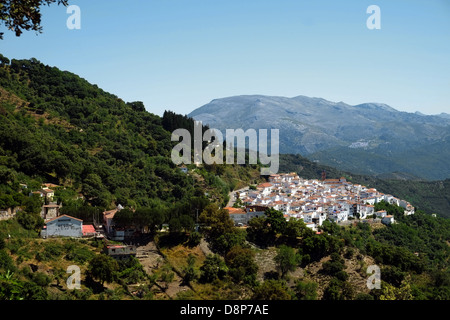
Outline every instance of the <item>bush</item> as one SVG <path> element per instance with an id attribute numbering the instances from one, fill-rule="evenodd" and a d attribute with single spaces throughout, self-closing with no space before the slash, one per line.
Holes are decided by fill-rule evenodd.
<path id="1" fill-rule="evenodd" d="M 342 270 L 340 271 L 338 271 L 335 275 L 335 277 L 339 280 L 344 281 L 348 280 L 349 276 L 348 273 Z"/>
<path id="2" fill-rule="evenodd" d="M 49 242 L 44 244 L 44 250 L 36 253 L 35 258 L 39 261 L 51 261 L 56 259 L 61 256 L 64 250 L 62 245 L 55 243 L 54 243 Z"/>
<path id="3" fill-rule="evenodd" d="M 8 270 L 12 272 L 15 271 L 16 268 L 12 259 L 8 253 L 3 249 L 1 250 L 0 251 L 0 269 L 2 269 L 6 271 L 8 271 Z"/>
<path id="4" fill-rule="evenodd" d="M 200 244 L 202 237 L 202 235 L 198 232 L 192 232 L 189 236 L 188 241 L 188 245 L 192 247 L 194 247 Z"/>
<path id="5" fill-rule="evenodd" d="M 214 281 L 218 279 L 223 279 L 228 272 L 228 268 L 223 259 L 219 255 L 215 254 L 209 254 L 206 258 L 203 264 L 200 268 L 201 275 L 200 277 L 200 281 L 205 283 L 209 283 Z"/>
<path id="6" fill-rule="evenodd" d="M 31 279 L 33 282 L 42 287 L 46 287 L 50 284 L 51 280 L 49 276 L 48 276 L 44 273 L 40 272 L 36 272 L 32 275 Z"/>
<path id="7" fill-rule="evenodd" d="M 83 247 L 74 247 L 73 249 L 68 252 L 65 256 L 65 259 L 71 261 L 79 262 L 80 263 L 84 263 L 88 261 L 94 257 L 96 253 L 94 253 L 87 248 Z"/>
<path id="8" fill-rule="evenodd" d="M 294 289 L 297 299 L 302 300 L 316 300 L 317 298 L 317 291 L 318 285 L 316 282 L 308 281 L 298 281 Z"/>
<path id="9" fill-rule="evenodd" d="M 30 230 L 37 230 L 41 228 L 44 224 L 44 220 L 40 217 L 39 213 L 28 213 L 23 211 L 19 211 L 16 215 L 17 220 L 25 229 Z"/>

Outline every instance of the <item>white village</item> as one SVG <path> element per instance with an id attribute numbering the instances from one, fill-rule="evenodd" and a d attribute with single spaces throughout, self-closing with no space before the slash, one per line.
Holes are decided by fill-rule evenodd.
<path id="1" fill-rule="evenodd" d="M 228 206 L 224 209 L 229 211 L 230 216 L 238 226 L 246 226 L 249 220 L 255 217 L 263 216 L 266 209 L 271 208 L 281 211 L 287 220 L 293 218 L 302 219 L 308 227 L 316 231 L 326 219 L 342 224 L 351 223 L 351 220 L 375 219 L 387 225 L 395 222 L 393 215 L 387 215 L 385 210 L 375 211 L 374 204 L 382 201 L 402 207 L 405 215 L 414 214 L 415 208 L 408 202 L 389 194 L 385 194 L 374 189 L 347 181 L 345 177 L 338 179 L 303 179 L 295 173 L 271 174 L 268 181 L 251 188 L 245 188 L 233 193 L 238 205 Z"/>

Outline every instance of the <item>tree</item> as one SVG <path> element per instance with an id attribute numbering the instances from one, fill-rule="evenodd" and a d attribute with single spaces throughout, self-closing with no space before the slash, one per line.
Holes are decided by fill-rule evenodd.
<path id="1" fill-rule="evenodd" d="M 263 284 L 257 287 L 254 294 L 252 298 L 254 300 L 291 300 L 291 295 L 290 295 L 287 287 L 282 282 L 275 280 L 270 279 L 263 282 Z"/>
<path id="2" fill-rule="evenodd" d="M 169 223 L 169 229 L 170 233 L 178 233 L 181 231 L 182 227 L 180 220 L 178 217 L 173 217 L 169 220 L 168 225 Z"/>
<path id="3" fill-rule="evenodd" d="M 167 290 L 169 286 L 170 283 L 174 280 L 175 274 L 169 265 L 164 265 L 161 272 L 160 277 L 161 281 L 165 282 L 165 286 L 164 289 Z"/>
<path id="4" fill-rule="evenodd" d="M 381 294 L 379 297 L 380 300 L 411 300 L 413 299 L 411 286 L 411 276 L 407 275 L 398 288 L 395 287 L 383 281 L 382 284 Z"/>
<path id="5" fill-rule="evenodd" d="M 256 243 L 261 246 L 267 246 L 271 244 L 275 241 L 278 234 L 284 234 L 286 226 L 286 220 L 281 212 L 272 208 L 269 208 L 265 210 L 266 217 L 256 217 L 252 219 L 248 222 L 247 237 L 249 241 Z"/>
<path id="6" fill-rule="evenodd" d="M 155 233 L 158 228 L 164 221 L 165 216 L 164 215 L 164 208 L 160 206 L 156 206 L 152 207 L 137 208 L 135 212 L 134 217 L 134 221 L 135 225 L 141 228 L 147 226 L 148 226 L 151 233 Z"/>
<path id="7" fill-rule="evenodd" d="M 258 266 L 254 259 L 254 252 L 250 249 L 239 246 L 235 246 L 227 253 L 225 257 L 225 261 L 229 269 L 229 274 L 236 283 L 244 282 L 251 284 L 255 282 L 256 278 L 256 274 L 258 270 Z"/>
<path id="8" fill-rule="evenodd" d="M 189 285 L 191 282 L 192 281 L 198 278 L 198 273 L 196 269 L 195 270 L 195 265 L 196 259 L 194 255 L 193 254 L 189 254 L 187 258 L 187 266 L 184 268 L 183 273 L 183 281 L 187 284 Z"/>
<path id="9" fill-rule="evenodd" d="M 179 219 L 181 228 L 184 229 L 184 232 L 188 232 L 193 230 L 195 226 L 195 223 L 193 219 L 188 215 L 182 215 Z"/>
<path id="10" fill-rule="evenodd" d="M 82 187 L 82 192 L 85 196 L 93 205 L 105 207 L 109 206 L 110 198 L 110 194 L 103 185 L 102 180 L 98 174 L 92 173 L 87 175 L 86 179 L 84 179 Z"/>
<path id="11" fill-rule="evenodd" d="M 331 260 L 327 261 L 322 264 L 322 271 L 326 274 L 333 276 L 335 276 L 345 268 L 344 261 L 340 256 L 338 253 L 334 252 L 331 255 Z"/>
<path id="12" fill-rule="evenodd" d="M 44 220 L 40 217 L 39 213 L 30 213 L 22 211 L 18 211 L 20 212 L 17 212 L 16 217 L 17 220 L 25 229 L 30 230 L 35 230 L 37 231 L 41 229 L 44 224 Z"/>
<path id="13" fill-rule="evenodd" d="M 125 208 L 115 213 L 113 220 L 113 221 L 116 226 L 123 227 L 128 227 L 133 225 L 134 223 L 134 212 L 129 209 Z"/>
<path id="14" fill-rule="evenodd" d="M 210 238 L 210 245 L 212 250 L 217 252 L 221 254 L 226 254 L 232 247 L 237 246 L 243 246 L 245 242 L 246 232 L 235 228 L 234 228 L 232 232 L 225 233 L 216 238 Z"/>
<path id="15" fill-rule="evenodd" d="M 206 258 L 203 264 L 200 269 L 201 272 L 200 281 L 208 283 L 216 280 L 217 279 L 223 279 L 228 272 L 228 268 L 223 259 L 219 255 L 215 254 L 209 254 Z"/>
<path id="16" fill-rule="evenodd" d="M 88 273 L 92 278 L 100 281 L 103 287 L 104 281 L 109 283 L 113 282 L 116 278 L 116 273 L 119 269 L 118 262 L 114 259 L 104 254 L 99 254 L 90 260 L 88 268 Z"/>
<path id="17" fill-rule="evenodd" d="M 230 217 L 228 211 L 224 209 L 219 209 L 216 204 L 207 205 L 200 215 L 199 219 L 201 223 L 204 223 L 210 226 L 209 235 L 212 238 L 216 238 L 223 234 L 232 232 L 234 228 L 234 222 Z"/>
<path id="18" fill-rule="evenodd" d="M 312 260 L 318 260 L 323 257 L 333 252 L 339 251 L 343 244 L 337 238 L 324 234 L 314 235 L 306 237 L 302 242 L 301 246 L 303 254 L 309 254 Z"/>
<path id="19" fill-rule="evenodd" d="M 134 110 L 140 112 L 144 112 L 146 110 L 143 102 L 139 101 L 134 101 L 136 102 L 128 102 L 127 105 L 129 106 Z"/>
<path id="20" fill-rule="evenodd" d="M 267 217 L 267 222 L 270 226 L 271 229 L 274 234 L 283 233 L 284 233 L 286 225 L 286 220 L 282 212 L 274 209 L 273 208 L 269 208 L 267 209 L 266 209 L 265 213 Z"/>
<path id="21" fill-rule="evenodd" d="M 37 195 L 34 194 L 30 197 L 26 197 L 23 202 L 22 205 L 23 208 L 25 212 L 38 214 L 40 213 L 43 202 L 43 200 Z"/>
<path id="22" fill-rule="evenodd" d="M 298 242 L 298 238 L 306 236 L 311 235 L 315 232 L 311 230 L 312 229 L 306 227 L 306 224 L 302 221 L 304 220 L 300 219 L 291 218 L 286 224 L 284 233 L 283 233 L 287 238 L 290 243 L 296 243 Z"/>
<path id="23" fill-rule="evenodd" d="M 22 30 L 33 30 L 40 33 L 42 32 L 40 7 L 43 5 L 49 5 L 56 2 L 65 6 L 68 6 L 68 0 L 34 0 L 22 1 L 0 0 L 0 23 L 4 23 L 7 29 L 14 31 L 16 36 L 20 36 L 23 32 Z M 3 39 L 3 33 L 0 33 L 0 39 Z"/>
<path id="24" fill-rule="evenodd" d="M 298 257 L 295 252 L 294 249 L 285 245 L 281 245 L 279 249 L 277 255 L 273 258 L 276 263 L 277 268 L 280 272 L 281 273 L 281 277 L 284 278 L 289 271 L 294 271 L 296 268 L 298 264 Z"/>
<path id="25" fill-rule="evenodd" d="M 332 278 L 328 286 L 324 291 L 322 300 L 344 300 L 344 297 L 341 292 L 341 281 L 335 278 Z"/>
<path id="26" fill-rule="evenodd" d="M 334 276 L 331 280 L 328 286 L 324 291 L 322 299 L 325 300 L 352 300 L 354 297 L 355 291 L 353 287 L 349 282 L 341 280 Z"/>
<path id="27" fill-rule="evenodd" d="M 251 242 L 255 243 L 261 246 L 267 246 L 271 244 L 274 240 L 274 236 L 267 222 L 267 219 L 263 217 L 256 217 L 251 219 L 248 223 L 247 234 L 247 239 Z"/>
<path id="28" fill-rule="evenodd" d="M 9 65 L 10 61 L 9 59 L 1 54 L 0 55 L 0 66 L 7 65 Z M 0 11 L 1 13 L 1 8 Z"/>
<path id="29" fill-rule="evenodd" d="M 298 281 L 294 289 L 297 299 L 302 300 L 317 300 L 317 291 L 318 285 L 316 282 L 310 281 Z"/>

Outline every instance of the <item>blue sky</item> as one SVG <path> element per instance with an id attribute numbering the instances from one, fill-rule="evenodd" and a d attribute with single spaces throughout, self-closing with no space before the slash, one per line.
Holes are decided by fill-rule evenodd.
<path id="1" fill-rule="evenodd" d="M 402 111 L 435 114 L 450 111 L 450 1 L 442 0 L 417 1 L 411 0 L 351 0 L 347 1 L 227 0 L 74 0 L 68 2 L 81 8 L 81 30 L 70 30 L 65 26 L 69 15 L 64 7 L 53 5 L 42 10 L 43 33 L 26 32 L 19 38 L 2 27 L 6 37 L 0 43 L 0 53 L 10 58 L 36 58 L 46 64 L 76 73 L 90 82 L 128 101 L 143 100 L 148 111 L 161 115 L 167 109 L 186 114 L 216 98 L 246 94 L 274 95 L 291 97 L 301 95 L 317 97 L 354 104 L 366 102 L 382 102 Z M 379 6 L 381 11 L 381 30 L 368 30 L 366 22 L 370 15 L 365 10 L 372 4 Z"/>

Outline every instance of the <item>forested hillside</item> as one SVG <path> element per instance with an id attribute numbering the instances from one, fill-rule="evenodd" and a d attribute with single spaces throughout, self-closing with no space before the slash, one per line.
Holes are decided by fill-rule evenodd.
<path id="1" fill-rule="evenodd" d="M 163 118 L 146 111 L 142 102 L 125 102 L 116 96 L 106 92 L 76 75 L 41 63 L 37 59 L 17 60 L 0 56 L 0 182 L 2 190 L 2 200 L 0 206 L 4 209 L 22 204 L 20 184 L 25 184 L 32 192 L 44 182 L 49 182 L 66 187 L 64 191 L 58 190 L 55 196 L 67 206 L 89 205 L 106 209 L 120 204 L 125 207 L 142 207 L 157 206 L 166 209 L 184 202 L 188 208 L 193 198 L 203 203 L 210 201 L 226 204 L 228 195 L 233 188 L 259 179 L 258 166 L 210 166 L 198 169 L 191 174 L 184 174 L 171 160 L 170 153 L 175 142 L 171 142 L 171 132 L 175 124 L 193 131 L 191 119 L 168 112 Z M 80 193 L 87 202 L 73 202 Z M 204 195 L 208 191 L 208 200 Z M 191 171 L 196 167 L 190 166 Z"/>
<path id="2" fill-rule="evenodd" d="M 286 220 L 281 212 L 272 209 L 266 210 L 266 217 L 250 219 L 248 228 L 236 228 L 224 206 L 232 189 L 261 182 L 259 165 L 220 165 L 202 166 L 188 165 L 186 174 L 172 163 L 170 155 L 172 150 L 171 131 L 179 127 L 194 130 L 192 119 L 168 111 L 161 117 L 148 113 L 141 102 L 125 102 L 73 74 L 44 65 L 35 59 L 12 61 L 0 55 L 0 209 L 20 207 L 21 211 L 12 219 L 0 222 L 0 299 L 235 299 L 296 299 L 300 300 L 401 299 L 449 299 L 449 220 L 418 210 L 414 216 L 403 216 L 402 208 L 378 202 L 376 208 L 394 216 L 398 223 L 388 226 L 357 221 L 343 228 L 326 220 L 317 233 L 306 227 L 302 220 Z M 113 219 L 119 225 L 150 225 L 147 242 L 154 246 L 152 253 L 158 256 L 154 264 L 144 266 L 135 258 L 118 262 L 100 252 L 104 243 L 95 239 L 42 239 L 38 236 L 44 220 L 39 216 L 42 200 L 28 194 L 40 188 L 44 182 L 56 184 L 55 200 L 63 205 L 62 212 L 84 219 L 121 204 L 124 208 Z M 305 178 L 319 178 L 324 169 L 330 178 L 343 175 L 353 182 L 375 186 L 384 192 L 402 196 L 400 191 L 418 198 L 411 203 L 423 210 L 427 203 L 423 199 L 436 203 L 430 195 L 443 199 L 448 183 L 417 195 L 407 182 L 395 182 L 350 174 L 316 164 L 294 155 L 283 155 L 279 171 L 295 171 Z M 67 290 L 64 285 L 67 267 L 73 264 L 79 265 L 82 273 L 81 290 Z M 370 291 L 366 284 L 368 266 L 375 264 L 381 268 L 382 276 L 381 288 Z M 193 224 L 198 215 L 200 226 L 197 233 Z M 169 224 L 169 231 L 160 231 L 163 223 Z"/>

